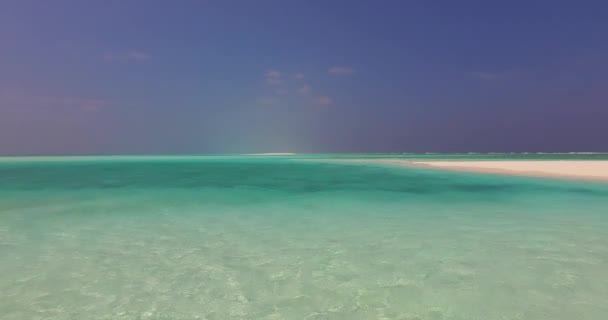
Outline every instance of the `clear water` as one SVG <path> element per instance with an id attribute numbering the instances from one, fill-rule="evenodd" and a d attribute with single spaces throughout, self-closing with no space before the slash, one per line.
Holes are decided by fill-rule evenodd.
<path id="1" fill-rule="evenodd" d="M 0 163 L 0 319 L 442 319 L 608 319 L 608 184 L 486 175 L 383 166 L 324 163 L 321 156 L 307 157 L 320 161 L 298 161 L 299 157 L 219 157 L 4 158 Z"/>

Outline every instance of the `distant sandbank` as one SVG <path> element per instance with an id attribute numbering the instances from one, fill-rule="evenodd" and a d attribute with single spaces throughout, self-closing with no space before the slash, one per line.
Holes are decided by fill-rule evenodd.
<path id="1" fill-rule="evenodd" d="M 422 166 L 441 169 L 461 171 L 515 175 L 547 177 L 556 177 L 601 180 L 608 181 L 608 161 L 563 160 L 520 161 L 514 160 L 501 160 L 497 161 L 416 161 L 410 162 L 406 165 Z M 394 161 L 398 164 L 404 165 L 406 161 L 392 160 L 386 160 L 390 162 Z"/>
<path id="2" fill-rule="evenodd" d="M 481 161 L 454 161 L 450 160 L 440 161 L 418 161 L 395 159 L 363 159 L 359 160 L 345 160 L 349 162 L 378 163 L 414 167 L 424 167 L 448 170 L 512 175 L 525 176 L 548 177 L 556 177 L 589 180 L 595 180 L 608 181 L 608 161 L 604 160 L 507 160 Z"/>

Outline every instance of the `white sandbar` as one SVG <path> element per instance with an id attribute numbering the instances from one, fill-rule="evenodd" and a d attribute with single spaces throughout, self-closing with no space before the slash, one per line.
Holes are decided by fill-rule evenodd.
<path id="1" fill-rule="evenodd" d="M 608 181 L 608 161 L 584 160 L 510 160 L 484 161 L 418 161 L 396 160 L 379 160 L 369 160 L 390 164 L 410 166 L 421 166 L 449 170 L 516 175 L 550 177 L 558 177 L 584 179 L 603 180 Z"/>

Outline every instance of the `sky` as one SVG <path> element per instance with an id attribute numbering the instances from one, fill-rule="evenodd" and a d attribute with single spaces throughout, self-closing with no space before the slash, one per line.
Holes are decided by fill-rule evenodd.
<path id="1" fill-rule="evenodd" d="M 68 1 L 0 0 L 0 155 L 232 153 L 273 152 L 322 153 L 339 152 L 535 152 L 608 151 L 608 3 L 604 1 L 357 1 L 268 1 L 185 1 L 128 0 Z"/>

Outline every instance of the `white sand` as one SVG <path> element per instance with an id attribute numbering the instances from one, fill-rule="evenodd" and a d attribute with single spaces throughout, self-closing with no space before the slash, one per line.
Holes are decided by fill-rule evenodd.
<path id="1" fill-rule="evenodd" d="M 397 165 L 414 166 L 421 166 L 449 170 L 479 172 L 514 175 L 552 177 L 558 177 L 584 179 L 603 180 L 608 181 L 608 161 L 572 160 L 540 160 L 536 161 L 522 160 L 474 161 L 418 161 L 396 160 L 369 160 L 371 161 Z"/>

